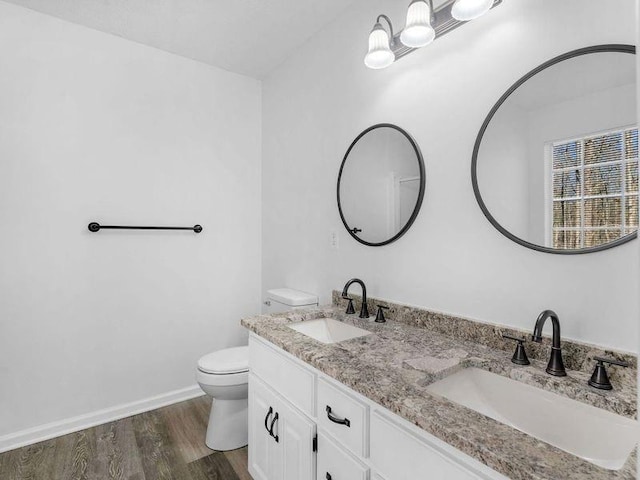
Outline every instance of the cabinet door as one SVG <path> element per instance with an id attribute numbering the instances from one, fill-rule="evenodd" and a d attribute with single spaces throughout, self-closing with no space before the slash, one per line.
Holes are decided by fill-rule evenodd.
<path id="1" fill-rule="evenodd" d="M 249 445 L 248 454 L 249 472 L 255 480 L 281 480 L 281 448 L 279 444 L 270 434 L 267 428 L 274 419 L 278 407 L 275 395 L 259 380 L 253 375 L 249 375 Z"/>
<path id="2" fill-rule="evenodd" d="M 255 375 L 249 375 L 249 471 L 255 480 L 315 480 L 315 454 L 313 450 L 313 440 L 316 428 L 315 423 L 268 387 Z"/>
<path id="3" fill-rule="evenodd" d="M 281 437 L 283 458 L 282 462 L 283 470 L 281 479 L 286 480 L 315 480 L 315 467 L 316 457 L 313 451 L 313 440 L 316 428 L 315 424 L 286 401 L 282 401 L 278 407 L 279 418 L 277 427 L 278 433 Z"/>

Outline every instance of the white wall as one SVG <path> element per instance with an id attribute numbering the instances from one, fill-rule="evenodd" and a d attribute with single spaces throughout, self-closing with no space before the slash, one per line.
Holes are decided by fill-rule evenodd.
<path id="1" fill-rule="evenodd" d="M 635 43 L 635 1 L 620 0 L 606 10 L 598 0 L 510 0 L 478 21 L 472 22 L 382 71 L 367 70 L 362 63 L 367 36 L 378 13 L 389 13 L 399 27 L 406 4 L 389 0 L 359 0 L 342 17 L 313 38 L 263 83 L 263 289 L 285 285 L 319 293 L 327 303 L 331 289 L 339 288 L 354 275 L 366 280 L 371 295 L 529 329 L 542 309 L 553 308 L 560 314 L 564 336 L 633 351 L 637 350 L 638 241 L 596 254 L 572 256 L 550 255 L 529 250 L 506 239 L 487 222 L 478 207 L 471 188 L 470 161 L 476 134 L 491 106 L 513 82 L 539 64 L 569 50 L 600 43 Z M 335 200 L 335 183 L 340 162 L 352 139 L 367 126 L 381 122 L 397 123 L 415 137 L 425 157 L 427 178 L 424 206 L 411 230 L 396 243 L 380 248 L 368 248 L 353 241 L 341 227 Z M 331 250 L 328 235 L 333 228 L 341 233 L 339 250 Z"/>
<path id="2" fill-rule="evenodd" d="M 246 341 L 239 319 L 258 310 L 260 295 L 260 197 L 261 99 L 260 82 L 0 2 L 0 385 L 0 437 L 16 431 L 194 386 L 196 361 L 202 354 Z M 149 224 L 204 225 L 204 233 L 87 232 L 90 220 L 110 224 Z"/>

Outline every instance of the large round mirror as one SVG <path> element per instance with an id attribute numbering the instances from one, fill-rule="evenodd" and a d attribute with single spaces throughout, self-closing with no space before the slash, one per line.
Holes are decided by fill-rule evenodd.
<path id="1" fill-rule="evenodd" d="M 588 253 L 616 246 L 637 237 L 638 221 L 638 142 L 635 47 L 628 45 L 603 45 L 573 51 L 549 61 L 524 76 L 507 91 L 489 113 L 476 140 L 472 163 L 472 182 L 477 201 L 488 220 L 505 236 L 529 248 L 550 253 Z"/>
<path id="2" fill-rule="evenodd" d="M 338 207 L 345 228 L 358 242 L 371 246 L 381 246 L 395 241 L 407 231 L 415 220 L 423 200 L 425 183 L 424 165 L 421 153 L 415 141 L 406 131 L 392 124 L 379 124 L 368 128 L 355 139 L 345 154 L 339 173 L 337 188 Z"/>

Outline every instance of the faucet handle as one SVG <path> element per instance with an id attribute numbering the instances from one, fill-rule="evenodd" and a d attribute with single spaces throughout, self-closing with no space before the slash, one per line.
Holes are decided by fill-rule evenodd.
<path id="1" fill-rule="evenodd" d="M 343 296 L 344 299 L 348 300 L 348 305 L 346 310 L 346 314 L 353 314 L 355 313 L 355 309 L 353 303 L 353 298 Z"/>
<path id="2" fill-rule="evenodd" d="M 628 362 L 621 361 L 611 358 L 606 358 L 597 356 L 592 359 L 597 362 L 593 373 L 587 384 L 599 390 L 612 390 L 613 388 L 606 370 L 605 363 L 610 364 L 617 365 L 625 368 L 629 366 Z"/>
<path id="3" fill-rule="evenodd" d="M 502 336 L 503 338 L 513 340 L 519 342 L 524 342 L 526 341 L 526 337 L 518 337 L 510 335 L 511 334 L 502 333 Z"/>
<path id="4" fill-rule="evenodd" d="M 517 343 L 516 349 L 512 357 L 511 362 L 515 364 L 522 365 L 529 365 L 530 363 L 525 351 L 524 344 L 526 338 L 521 337 L 517 337 L 507 334 L 502 333 L 503 338 L 504 338 L 516 341 Z"/>
<path id="5" fill-rule="evenodd" d="M 378 308 L 375 321 L 377 323 L 385 323 L 386 321 L 383 310 L 389 310 L 389 307 L 382 305 L 377 305 Z"/>
<path id="6" fill-rule="evenodd" d="M 611 364 L 623 367 L 629 367 L 629 364 L 626 362 L 617 360 L 617 359 L 612 358 L 608 358 L 596 356 L 593 360 L 599 363 L 604 363 Z"/>

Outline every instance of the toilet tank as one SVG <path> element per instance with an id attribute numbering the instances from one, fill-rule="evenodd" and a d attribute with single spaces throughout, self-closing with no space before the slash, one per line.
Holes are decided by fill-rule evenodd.
<path id="1" fill-rule="evenodd" d="M 313 294 L 288 288 L 272 289 L 267 291 L 266 299 L 264 302 L 264 313 L 270 314 L 275 313 L 280 313 L 289 311 L 317 306 L 319 301 L 318 296 Z"/>

